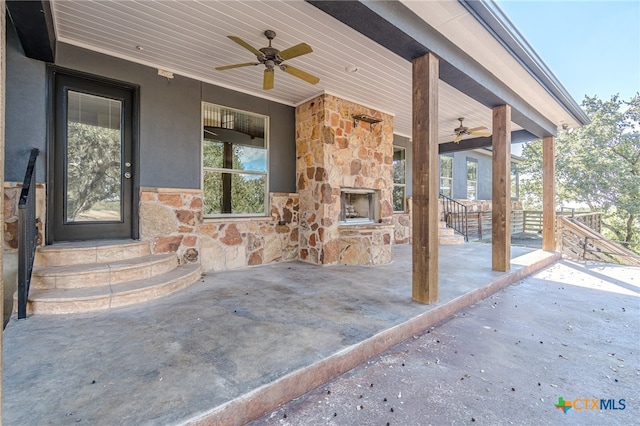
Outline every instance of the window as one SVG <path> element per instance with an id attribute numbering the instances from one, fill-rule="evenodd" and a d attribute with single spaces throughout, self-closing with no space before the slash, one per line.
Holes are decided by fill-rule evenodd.
<path id="1" fill-rule="evenodd" d="M 453 166 L 453 157 L 446 155 L 440 155 L 440 193 L 452 199 Z"/>
<path id="2" fill-rule="evenodd" d="M 477 200 L 477 160 L 469 158 L 466 159 L 467 173 L 467 193 L 466 198 L 469 200 Z"/>
<path id="3" fill-rule="evenodd" d="M 405 148 L 394 146 L 393 167 L 393 192 L 392 196 L 393 212 L 405 212 L 406 185 L 406 161 L 405 156 L 406 152 Z"/>
<path id="4" fill-rule="evenodd" d="M 520 185 L 519 182 L 520 173 L 519 172 L 518 165 L 513 163 L 512 162 L 511 177 L 511 196 L 512 200 L 519 200 Z"/>
<path id="5" fill-rule="evenodd" d="M 267 166 L 268 152 L 267 147 L 268 117 L 236 110 L 203 102 L 203 146 L 202 150 L 203 168 L 204 216 L 209 217 L 222 215 L 245 216 L 265 216 L 267 209 L 268 179 Z"/>

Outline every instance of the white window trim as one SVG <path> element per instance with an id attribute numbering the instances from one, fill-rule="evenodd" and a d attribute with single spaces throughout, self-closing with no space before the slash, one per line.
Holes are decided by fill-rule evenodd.
<path id="1" fill-rule="evenodd" d="M 468 189 L 469 185 L 469 182 L 474 182 L 475 190 L 475 198 L 472 200 L 474 201 L 478 199 L 478 173 L 479 175 L 478 165 L 479 163 L 477 159 L 471 157 L 467 157 L 466 160 L 465 164 L 466 168 L 466 196 L 468 200 L 469 198 L 469 193 Z M 469 180 L 468 177 L 468 164 L 471 163 L 475 163 L 476 167 L 476 177 L 475 181 L 473 180 Z"/>
<path id="2" fill-rule="evenodd" d="M 403 150 L 405 154 L 404 159 L 405 163 L 404 178 L 405 183 L 403 184 L 393 182 L 393 187 L 403 187 L 403 198 L 402 203 L 403 207 L 402 210 L 393 210 L 393 213 L 405 213 L 406 211 L 407 196 L 406 192 L 407 172 L 407 162 L 406 158 L 407 148 L 402 146 L 394 145 L 393 148 L 398 148 Z M 391 202 L 393 207 L 393 191 L 391 193 L 392 198 Z"/>
<path id="3" fill-rule="evenodd" d="M 223 105 L 205 101 L 201 101 L 201 111 L 200 130 L 201 142 L 200 146 L 201 170 L 201 180 L 200 187 L 202 191 L 203 203 L 203 219 L 244 218 L 262 218 L 267 217 L 270 210 L 269 183 L 269 172 L 270 168 L 269 164 L 270 124 L 270 117 L 265 115 L 230 107 Z M 266 161 L 266 171 L 262 172 L 243 170 L 213 168 L 204 166 L 204 147 L 205 139 L 202 137 L 204 124 L 204 117 L 205 105 L 215 106 L 229 110 L 264 118 L 265 120 L 264 132 L 265 148 L 267 152 Z M 204 214 L 204 179 L 205 171 L 220 172 L 224 172 L 232 174 L 252 174 L 265 176 L 264 212 L 259 213 L 247 213 L 243 214 L 235 213 Z"/>
<path id="4" fill-rule="evenodd" d="M 453 199 L 453 193 L 454 171 L 454 155 L 440 154 L 439 157 L 439 193 L 442 186 L 442 181 L 449 181 L 449 186 L 451 193 L 448 195 L 442 194 L 449 197 Z M 451 177 L 443 177 L 442 172 L 442 158 L 451 158 Z"/>

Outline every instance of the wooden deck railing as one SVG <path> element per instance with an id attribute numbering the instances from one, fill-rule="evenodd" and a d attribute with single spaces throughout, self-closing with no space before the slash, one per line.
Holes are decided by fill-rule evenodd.
<path id="1" fill-rule="evenodd" d="M 490 238 L 492 233 L 492 211 L 474 211 L 467 214 L 468 218 L 468 235 L 470 240 L 481 240 L 485 238 Z M 512 210 L 511 215 L 511 233 L 518 233 L 524 231 L 523 212 L 522 210 Z"/>
<path id="2" fill-rule="evenodd" d="M 619 244 L 608 239 L 598 232 L 588 226 L 577 217 L 571 218 L 562 216 L 558 218 L 558 225 L 562 252 L 569 257 L 580 260 L 590 260 L 634 266 L 640 266 L 640 255 L 637 254 Z"/>
<path id="3" fill-rule="evenodd" d="M 562 209 L 556 212 L 556 216 L 558 217 L 562 216 L 571 218 L 583 223 L 595 231 L 600 232 L 602 224 L 602 214 L 599 212 L 593 212 L 577 213 L 572 209 Z M 542 211 L 523 210 L 524 222 L 523 232 L 542 232 Z"/>
<path id="4" fill-rule="evenodd" d="M 511 233 L 518 233 L 525 232 L 530 233 L 542 233 L 542 211 L 530 210 L 512 210 L 511 215 Z M 491 237 L 492 211 L 470 211 L 468 214 L 468 235 L 471 240 L 487 238 Z M 570 217 L 585 224 L 596 231 L 600 232 L 601 228 L 601 212 L 575 213 L 574 209 L 562 209 L 555 213 L 559 217 L 561 216 Z"/>

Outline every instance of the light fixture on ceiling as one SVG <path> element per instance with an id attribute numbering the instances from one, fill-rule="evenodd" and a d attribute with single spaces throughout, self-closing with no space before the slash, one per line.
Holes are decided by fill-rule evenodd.
<path id="1" fill-rule="evenodd" d="M 139 51 L 143 51 L 144 49 L 144 47 L 140 45 L 136 45 L 135 48 Z"/>
<path id="2" fill-rule="evenodd" d="M 351 73 L 356 73 L 359 69 L 357 66 L 353 65 L 348 65 L 344 68 L 346 72 Z"/>
<path id="3" fill-rule="evenodd" d="M 174 77 L 174 76 L 173 72 L 161 69 L 158 69 L 158 75 L 166 78 L 168 82 L 172 82 L 171 81 Z"/>

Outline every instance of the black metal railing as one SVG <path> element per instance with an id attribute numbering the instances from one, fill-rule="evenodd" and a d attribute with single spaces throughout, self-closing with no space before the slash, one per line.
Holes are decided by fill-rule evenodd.
<path id="1" fill-rule="evenodd" d="M 468 219 L 467 208 L 464 204 L 460 203 L 449 197 L 441 193 L 440 192 L 439 196 L 443 204 L 443 211 L 444 219 L 448 227 L 453 228 L 455 231 L 464 236 L 466 242 L 468 239 Z"/>
<path id="2" fill-rule="evenodd" d="M 19 251 L 18 280 L 18 319 L 26 318 L 27 314 L 27 304 L 31 277 L 37 244 L 38 235 L 38 231 L 36 219 L 36 189 L 35 180 L 36 162 L 39 151 L 37 148 L 32 148 L 23 184 L 19 202 L 19 242 L 18 247 Z"/>

